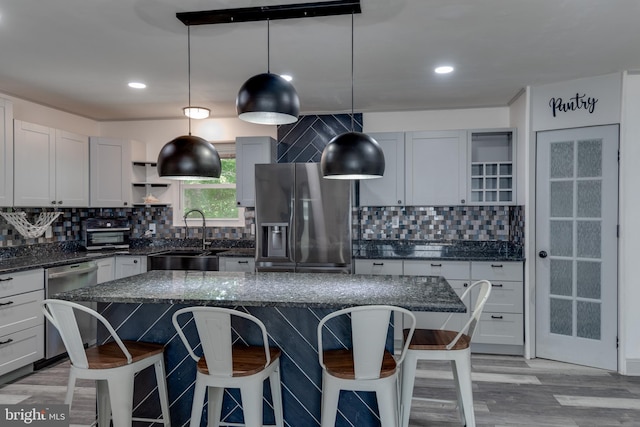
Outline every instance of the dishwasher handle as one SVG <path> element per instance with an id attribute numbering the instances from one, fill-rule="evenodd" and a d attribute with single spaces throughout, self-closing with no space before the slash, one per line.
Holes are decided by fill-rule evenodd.
<path id="1" fill-rule="evenodd" d="M 49 273 L 48 278 L 50 279 L 54 279 L 76 275 L 86 274 L 91 273 L 98 270 L 98 265 L 92 265 L 94 266 L 84 268 L 76 269 L 71 269 L 63 271 L 64 272 Z"/>

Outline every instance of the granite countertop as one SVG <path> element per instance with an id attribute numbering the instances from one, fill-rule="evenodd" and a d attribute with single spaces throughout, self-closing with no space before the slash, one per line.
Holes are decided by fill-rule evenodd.
<path id="1" fill-rule="evenodd" d="M 155 303 L 223 306 L 244 306 L 318 308 L 340 309 L 348 306 L 382 304 L 401 306 L 414 311 L 466 312 L 465 306 L 444 278 L 432 276 L 391 276 L 349 275 L 318 273 L 250 273 L 183 271 L 166 271 L 156 270 L 91 287 L 83 288 L 54 295 L 53 297 L 66 300 L 123 303 Z"/>
<path id="2" fill-rule="evenodd" d="M 523 261 L 524 257 L 522 247 L 511 242 L 493 241 L 484 242 L 480 241 L 405 241 L 373 240 L 354 243 L 354 259 L 380 259 L 435 260 L 490 261 Z"/>

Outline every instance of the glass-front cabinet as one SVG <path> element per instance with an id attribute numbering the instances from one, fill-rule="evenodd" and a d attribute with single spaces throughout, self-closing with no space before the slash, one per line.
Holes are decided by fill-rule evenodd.
<path id="1" fill-rule="evenodd" d="M 499 204 L 504 205 L 515 204 L 516 199 L 515 194 L 515 129 L 500 129 L 490 130 L 468 131 L 469 139 L 468 143 L 470 176 L 468 199 L 471 204 Z"/>

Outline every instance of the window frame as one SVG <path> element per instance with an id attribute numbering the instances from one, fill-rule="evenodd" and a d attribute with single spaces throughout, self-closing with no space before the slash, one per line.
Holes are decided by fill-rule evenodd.
<path id="1" fill-rule="evenodd" d="M 184 228 L 185 224 L 182 212 L 184 212 L 184 190 L 187 188 L 201 188 L 205 189 L 218 188 L 218 189 L 231 188 L 237 189 L 237 173 L 236 176 L 236 183 L 232 184 L 187 184 L 182 181 L 179 182 L 179 200 L 177 208 L 173 210 L 173 225 L 176 227 L 180 226 Z M 205 223 L 207 227 L 245 227 L 245 208 L 241 206 L 237 206 L 238 210 L 238 217 L 221 219 L 206 218 Z M 225 159 L 236 158 L 235 153 L 235 141 L 223 141 L 221 142 L 213 142 L 221 159 Z M 187 223 L 188 227 L 196 227 L 202 225 L 202 219 L 199 215 L 192 214 L 187 219 Z"/>

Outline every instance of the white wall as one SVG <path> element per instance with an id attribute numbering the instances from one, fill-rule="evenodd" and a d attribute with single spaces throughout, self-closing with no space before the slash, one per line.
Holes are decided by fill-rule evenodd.
<path id="1" fill-rule="evenodd" d="M 640 194 L 637 183 L 640 179 L 640 170 L 637 165 L 640 158 L 640 103 L 640 74 L 629 74 L 624 76 L 620 144 L 620 157 L 619 220 L 620 224 L 619 257 L 620 343 L 621 358 L 622 362 L 621 373 L 631 375 L 640 375 L 640 334 L 637 329 L 640 324 L 640 311 L 638 307 L 640 300 L 640 264 L 637 259 L 640 254 L 640 223 L 637 216 L 640 211 Z"/>
<path id="2" fill-rule="evenodd" d="M 156 160 L 159 152 L 164 145 L 174 138 L 188 133 L 188 119 L 133 121 L 101 122 L 99 126 L 99 136 L 132 139 L 145 143 L 147 151 L 147 161 Z M 214 118 L 202 120 L 191 120 L 191 134 L 213 142 L 218 141 L 234 141 L 237 136 L 266 136 L 277 137 L 277 130 L 276 126 L 250 124 L 236 118 Z"/>
<path id="3" fill-rule="evenodd" d="M 510 127 L 509 114 L 509 107 L 490 108 L 412 111 L 363 113 L 363 132 L 370 132 L 424 131 L 432 130 L 446 130 L 469 129 L 496 128 Z"/>
<path id="4" fill-rule="evenodd" d="M 14 119 L 20 120 L 84 135 L 99 135 L 99 126 L 97 121 L 89 119 L 73 114 L 68 113 L 39 104 L 2 94 L 0 94 L 0 97 L 10 100 L 13 104 L 13 113 Z"/>

